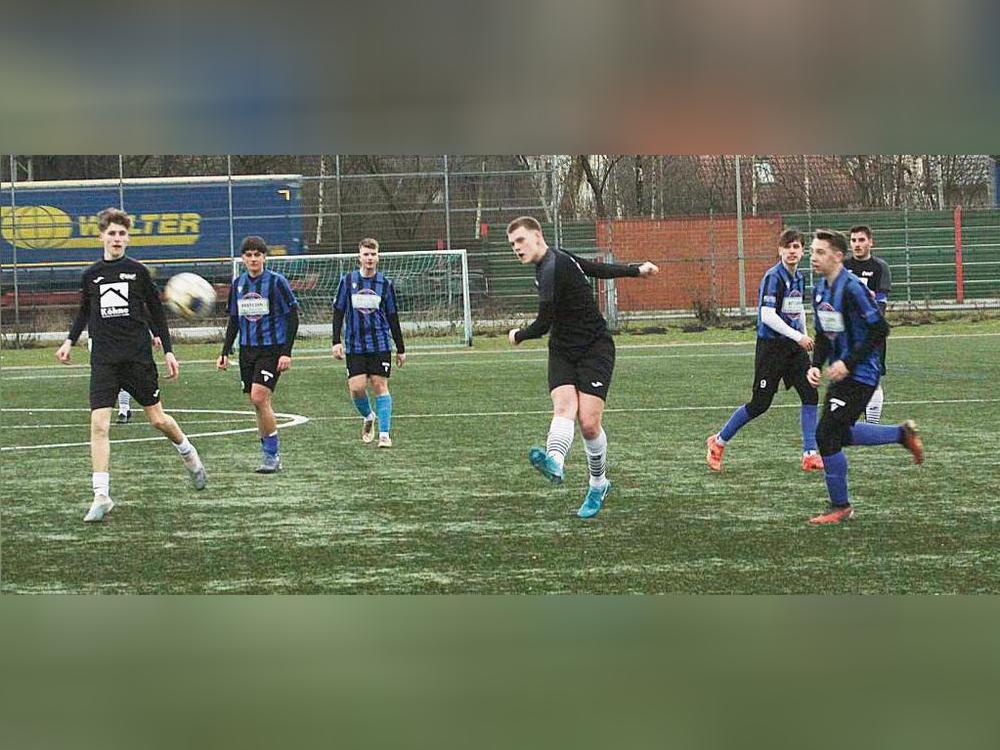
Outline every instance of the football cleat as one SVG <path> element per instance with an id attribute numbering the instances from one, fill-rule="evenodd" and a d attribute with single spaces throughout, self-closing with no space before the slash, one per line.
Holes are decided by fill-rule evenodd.
<path id="1" fill-rule="evenodd" d="M 553 457 L 549 455 L 540 447 L 532 447 L 529 451 L 529 460 L 533 466 L 551 482 L 555 484 L 562 484 L 564 477 L 564 469 Z"/>
<path id="2" fill-rule="evenodd" d="M 374 418 L 370 419 L 363 419 L 363 425 L 361 433 L 361 438 L 362 442 L 367 444 L 373 441 L 375 433 L 375 425 L 376 421 Z"/>
<path id="3" fill-rule="evenodd" d="M 913 456 L 915 464 L 921 464 L 924 459 L 924 453 L 922 439 L 920 438 L 916 424 L 913 420 L 907 420 L 901 425 L 902 433 L 902 444 Z"/>
<path id="4" fill-rule="evenodd" d="M 808 454 L 803 454 L 801 462 L 801 467 L 803 471 L 822 471 L 824 468 L 822 457 L 817 453 L 810 453 Z"/>
<path id="5" fill-rule="evenodd" d="M 129 409 L 125 412 L 119 412 L 116 419 L 116 424 L 128 424 L 131 419 L 132 410 Z"/>
<path id="6" fill-rule="evenodd" d="M 590 487 L 581 506 L 577 512 L 577 516 L 581 518 L 589 518 L 595 516 L 601 509 L 604 501 L 611 487 L 610 481 L 606 481 L 600 487 Z"/>
<path id="7" fill-rule="evenodd" d="M 392 448 L 392 441 L 390 435 L 384 435 L 380 434 L 378 439 L 377 446 L 379 448 Z"/>
<path id="8" fill-rule="evenodd" d="M 847 521 L 854 517 L 854 512 L 853 508 L 850 504 L 841 506 L 831 504 L 825 513 L 814 517 L 809 520 L 809 523 L 815 525 L 824 525 L 835 524 Z"/>
<path id="9" fill-rule="evenodd" d="M 196 490 L 200 490 L 204 489 L 207 483 L 207 476 L 203 465 L 200 461 L 197 466 L 193 468 L 189 467 L 188 468 L 193 484 Z"/>
<path id="10" fill-rule="evenodd" d="M 106 514 L 112 510 L 115 504 L 109 496 L 101 495 L 96 495 L 90 508 L 84 518 L 84 522 L 101 522 Z"/>
<path id="11" fill-rule="evenodd" d="M 263 474 L 269 474 L 277 472 L 282 469 L 280 458 L 278 455 L 263 454 L 261 465 L 255 471 L 256 473 Z"/>
<path id="12" fill-rule="evenodd" d="M 717 434 L 713 434 L 708 437 L 706 441 L 706 446 L 707 450 L 706 457 L 706 461 L 710 469 L 714 471 L 722 471 L 722 459 L 725 446 L 719 444 L 716 440 Z"/>

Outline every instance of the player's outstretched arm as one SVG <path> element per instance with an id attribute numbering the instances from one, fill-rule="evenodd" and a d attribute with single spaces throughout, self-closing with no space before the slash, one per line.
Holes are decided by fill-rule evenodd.
<path id="1" fill-rule="evenodd" d="M 659 269 L 657 265 L 651 262 L 647 261 L 639 265 L 639 276 L 644 278 L 646 277 L 655 275 L 659 273 Z"/>
<path id="2" fill-rule="evenodd" d="M 656 265 L 648 261 L 641 264 L 609 264 L 585 259 L 568 252 L 583 272 L 588 276 L 595 278 L 605 279 L 625 277 L 636 277 L 653 275 L 659 271 Z"/>

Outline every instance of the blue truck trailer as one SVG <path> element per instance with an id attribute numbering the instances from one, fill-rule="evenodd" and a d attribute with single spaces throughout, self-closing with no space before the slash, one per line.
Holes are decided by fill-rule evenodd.
<path id="1" fill-rule="evenodd" d="M 249 176 L 153 178 L 1 183 L 0 188 L 0 301 L 5 309 L 13 306 L 16 290 L 20 309 L 76 304 L 66 296 L 78 288 L 80 271 L 102 256 L 96 216 L 108 206 L 123 208 L 132 218 L 128 255 L 148 264 L 161 287 L 173 273 L 192 270 L 221 285 L 231 276 L 230 253 L 238 256 L 241 237 L 252 233 L 264 237 L 275 254 L 299 254 L 303 252 L 302 179 L 301 175 L 255 175 Z"/>

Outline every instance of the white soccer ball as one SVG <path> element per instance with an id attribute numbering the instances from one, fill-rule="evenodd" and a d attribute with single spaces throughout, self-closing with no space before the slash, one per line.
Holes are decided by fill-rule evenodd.
<path id="1" fill-rule="evenodd" d="M 217 297 L 214 287 L 206 280 L 197 274 L 186 272 L 173 275 L 168 281 L 164 291 L 164 298 L 167 306 L 171 311 L 184 318 L 191 319 L 205 317 L 213 312 Z"/>

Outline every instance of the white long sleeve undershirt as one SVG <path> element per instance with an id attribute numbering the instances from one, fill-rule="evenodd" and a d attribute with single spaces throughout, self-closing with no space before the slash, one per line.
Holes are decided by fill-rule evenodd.
<path id="1" fill-rule="evenodd" d="M 791 339 L 797 343 L 803 338 L 804 334 L 800 331 L 790 326 L 782 320 L 775 308 L 764 306 L 760 308 L 761 321 L 770 328 L 784 336 Z"/>

